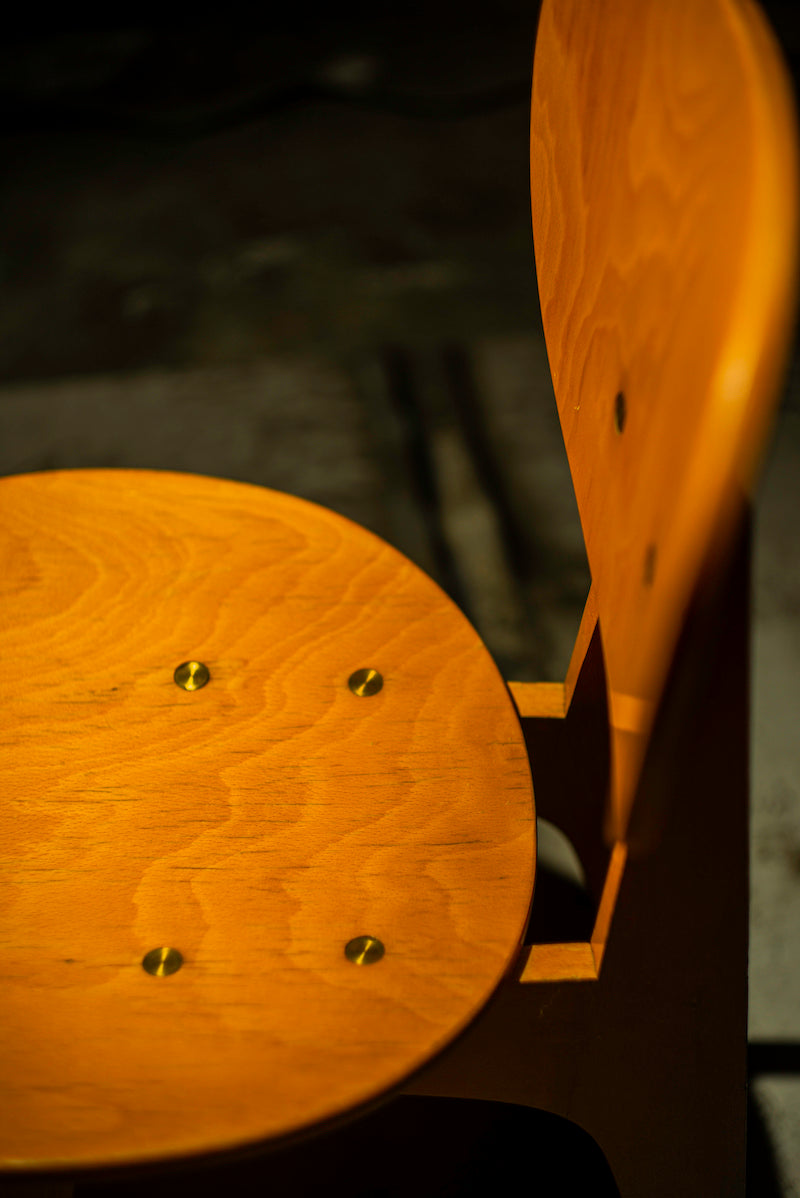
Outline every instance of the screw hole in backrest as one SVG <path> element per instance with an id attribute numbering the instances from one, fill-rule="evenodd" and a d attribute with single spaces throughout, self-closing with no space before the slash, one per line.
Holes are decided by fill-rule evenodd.
<path id="1" fill-rule="evenodd" d="M 645 586 L 651 586 L 654 582 L 657 558 L 657 550 L 655 544 L 651 543 L 647 545 L 645 552 L 643 574 L 643 582 Z"/>
<path id="2" fill-rule="evenodd" d="M 615 397 L 614 412 L 614 419 L 616 431 L 621 434 L 623 432 L 626 420 L 627 412 L 625 396 L 623 392 L 619 391 Z"/>

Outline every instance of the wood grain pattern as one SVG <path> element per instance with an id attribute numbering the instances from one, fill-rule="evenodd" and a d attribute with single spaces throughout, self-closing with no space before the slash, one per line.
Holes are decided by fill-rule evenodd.
<path id="1" fill-rule="evenodd" d="M 777 46 L 760 13 L 749 0 L 633 0 L 544 0 L 535 56 L 531 133 L 531 180 L 534 237 L 542 314 L 549 359 L 597 600 L 607 671 L 613 735 L 611 838 L 624 833 L 649 731 L 690 596 L 712 553 L 724 553 L 748 493 L 771 419 L 792 325 L 797 264 L 797 137 L 790 86 Z"/>
<path id="2" fill-rule="evenodd" d="M 526 748 L 508 691 L 474 629 L 434 583 L 387 544 L 337 515 L 286 495 L 206 478 L 136 471 L 75 471 L 0 480 L 1 877 L 0 1160 L 6 1170 L 164 1160 L 284 1135 L 357 1107 L 400 1082 L 465 1027 L 509 971 L 522 940 L 532 888 L 536 828 Z M 345 959 L 344 944 L 361 933 L 381 938 L 387 953 L 375 966 L 355 966 Z M 161 979 L 143 971 L 142 956 L 156 946 L 175 946 L 185 957 L 181 970 Z M 193 694 L 174 685 L 173 668 L 189 658 L 207 663 L 212 681 Z M 358 699 L 347 687 L 350 672 L 367 665 L 383 673 L 383 690 Z"/>
<path id="3" fill-rule="evenodd" d="M 565 714 L 565 688 L 563 683 L 531 683 L 510 681 L 508 685 L 520 718 L 563 718 Z"/>

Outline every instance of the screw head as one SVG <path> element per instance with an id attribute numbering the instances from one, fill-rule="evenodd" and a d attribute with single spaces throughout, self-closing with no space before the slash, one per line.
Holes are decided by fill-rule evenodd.
<path id="1" fill-rule="evenodd" d="M 196 661 L 187 661 L 178 666 L 174 672 L 174 680 L 177 685 L 188 691 L 195 691 L 206 685 L 210 679 L 210 673 L 206 664 Z"/>
<path id="2" fill-rule="evenodd" d="M 142 961 L 142 965 L 145 971 L 151 975 L 160 977 L 172 974 L 181 968 L 183 961 L 183 957 L 179 950 L 171 947 L 159 947 L 147 952 Z"/>
<path id="3" fill-rule="evenodd" d="M 345 955 L 350 962 L 359 965 L 368 965 L 378 962 L 384 955 L 385 950 L 383 944 L 379 939 L 366 935 L 362 935 L 350 940 L 345 946 Z"/>
<path id="4" fill-rule="evenodd" d="M 383 677 L 377 670 L 370 668 L 363 668 L 354 672 L 348 679 L 348 685 L 351 692 L 359 697 L 367 697 L 375 695 L 383 688 Z"/>

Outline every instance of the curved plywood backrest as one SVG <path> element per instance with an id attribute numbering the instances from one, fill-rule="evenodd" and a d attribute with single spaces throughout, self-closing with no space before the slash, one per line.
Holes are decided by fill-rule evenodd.
<path id="1" fill-rule="evenodd" d="M 645 748 L 688 603 L 711 557 L 725 549 L 747 498 L 774 409 L 793 321 L 798 207 L 797 139 L 791 91 L 779 49 L 758 8 L 744 0 L 543 0 L 535 55 L 531 133 L 531 179 L 534 239 L 542 315 L 552 377 L 584 534 L 605 655 L 612 736 L 612 796 L 617 836 L 624 829 Z"/>

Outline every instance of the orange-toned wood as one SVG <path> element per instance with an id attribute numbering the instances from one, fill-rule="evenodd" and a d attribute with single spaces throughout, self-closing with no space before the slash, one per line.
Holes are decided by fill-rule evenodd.
<path id="1" fill-rule="evenodd" d="M 567 713 L 572 700 L 577 682 L 597 624 L 598 618 L 595 589 L 591 588 L 585 605 L 565 681 L 561 683 L 543 682 L 534 683 L 509 681 L 508 685 L 520 717 L 524 719 L 563 718 Z"/>
<path id="2" fill-rule="evenodd" d="M 609 857 L 603 850 L 601 816 L 606 781 L 602 771 L 602 754 L 599 769 L 595 768 L 592 794 L 583 774 L 577 785 L 571 772 L 566 738 L 570 735 L 580 757 L 590 757 L 596 745 L 596 734 L 605 710 L 596 693 L 601 680 L 598 654 L 596 591 L 590 589 L 564 684 L 508 682 L 509 687 L 525 729 L 534 769 L 542 783 L 541 792 L 546 797 L 545 808 L 563 832 L 571 832 L 577 841 L 576 850 L 588 869 L 592 889 L 599 897 L 597 918 L 590 941 L 525 945 L 518 963 L 519 982 L 592 981 L 597 978 L 624 867 L 626 852 L 624 843 L 616 842 Z M 583 687 L 589 690 L 589 705 L 594 701 L 593 735 L 588 739 L 573 733 L 574 713 L 570 713 L 571 702 L 580 683 L 593 641 L 596 648 L 594 670 L 589 662 Z M 553 754 L 552 731 L 547 725 L 553 719 L 565 720 L 563 729 L 555 729 L 557 751 Z M 578 725 L 585 734 L 586 724 L 577 712 Z"/>
<path id="3" fill-rule="evenodd" d="M 535 944 L 526 947 L 522 950 L 518 964 L 518 980 L 524 984 L 561 981 L 595 981 L 599 976 L 627 859 L 627 846 L 619 841 L 613 848 L 590 941 Z"/>
<path id="4" fill-rule="evenodd" d="M 591 938 L 591 947 L 594 962 L 598 975 L 601 969 L 606 946 L 610 935 L 613 918 L 621 886 L 628 854 L 627 844 L 618 841 L 613 847 L 605 882 Z"/>
<path id="5" fill-rule="evenodd" d="M 563 683 L 531 683 L 510 681 L 508 685 L 520 718 L 548 718 L 562 719 L 565 714 L 565 688 Z"/>
<path id="6" fill-rule="evenodd" d="M 564 698 L 565 714 L 569 710 L 588 651 L 597 627 L 598 619 L 598 613 L 596 597 L 596 589 L 592 585 L 588 595 L 564 683 Z"/>
<path id="7" fill-rule="evenodd" d="M 585 651 L 578 638 L 575 651 L 583 654 L 580 670 L 576 677 L 571 701 L 563 718 L 527 716 L 521 720 L 532 768 L 537 816 L 555 824 L 570 840 L 581 862 L 589 891 L 598 905 L 606 882 L 611 849 L 604 836 L 604 817 L 609 775 L 609 729 L 600 630 L 595 627 Z"/>
<path id="8" fill-rule="evenodd" d="M 587 942 L 571 942 L 573 943 L 535 944 L 524 948 L 520 956 L 520 967 L 519 982 L 524 983 L 538 982 L 583 981 L 594 981 L 597 977 L 597 968 L 591 944 Z"/>
<path id="9" fill-rule="evenodd" d="M 597 979 L 578 984 L 574 973 L 524 986 L 509 979 L 466 1034 L 406 1087 L 408 1093 L 494 1100 L 535 1106 L 573 1120 L 592 1135 L 606 1154 L 623 1198 L 693 1198 L 744 1194 L 747 991 L 748 602 L 749 574 L 746 528 L 732 569 L 696 598 L 680 641 L 641 780 L 613 922 Z M 566 964 L 565 946 L 554 946 L 552 965 Z M 532 951 L 531 960 L 547 960 L 543 945 Z"/>
<path id="10" fill-rule="evenodd" d="M 543 0 L 537 40 L 532 101 L 531 170 L 533 226 L 542 314 L 550 366 L 588 553 L 605 653 L 612 734 L 611 840 L 623 837 L 652 722 L 690 596 L 713 545 L 723 552 L 764 444 L 792 324 L 795 286 L 798 200 L 797 136 L 789 80 L 773 36 L 751 0 L 700 0 L 678 5 L 651 0 Z"/>
<path id="11" fill-rule="evenodd" d="M 591 942 L 535 947 L 517 958 L 533 873 L 533 804 L 513 703 L 474 633 L 433 584 L 381 542 L 337 517 L 289 498 L 210 480 L 104 471 L 9 480 L 0 483 L 3 840 L 14 872 L 2 890 L 4 980 L 0 1034 L 4 1167 L 20 1170 L 172 1159 L 301 1131 L 387 1094 L 419 1067 L 415 1092 L 454 1093 L 541 1105 L 578 1121 L 600 1140 L 625 1195 L 736 1193 L 743 1189 L 747 859 L 746 560 L 720 586 L 721 570 L 761 452 L 789 330 L 796 265 L 797 161 L 789 87 L 771 36 L 750 0 L 703 0 L 678 7 L 655 0 L 544 0 L 537 49 L 531 132 L 534 232 L 548 351 L 594 582 L 566 685 L 516 693 L 535 716 L 525 734 L 551 810 L 560 799 L 600 905 Z M 606 856 L 578 830 L 605 793 L 582 785 L 583 752 L 591 781 L 610 773 Z M 186 956 L 172 978 L 150 979 L 139 964 L 146 949 L 171 942 Z M 387 955 L 377 966 L 351 966 L 341 947 L 359 932 L 384 938 Z M 175 690 L 170 671 L 187 657 L 209 662 L 212 684 L 193 695 Z M 346 688 L 350 669 L 381 668 L 385 689 L 369 700 Z M 611 724 L 610 772 L 602 734 L 600 716 Z M 605 702 L 593 700 L 605 653 Z"/>
<path id="12" fill-rule="evenodd" d="M 534 814 L 526 748 L 508 691 L 474 629 L 434 583 L 384 542 L 333 513 L 286 495 L 206 478 L 135 471 L 76 471 L 0 479 L 0 766 L 2 873 L 0 932 L 0 1162 L 9 1171 L 164 1161 L 295 1132 L 372 1101 L 408 1076 L 469 1023 L 513 964 L 526 926 L 534 866 Z M 160 945 L 178 948 L 185 964 L 169 977 L 153 977 L 142 969 L 143 955 Z M 362 933 L 382 939 L 386 956 L 374 965 L 352 965 L 343 946 Z M 192 694 L 175 685 L 172 671 L 187 659 L 207 663 L 212 681 Z M 353 695 L 347 678 L 361 666 L 379 670 L 384 688 L 371 698 Z"/>

